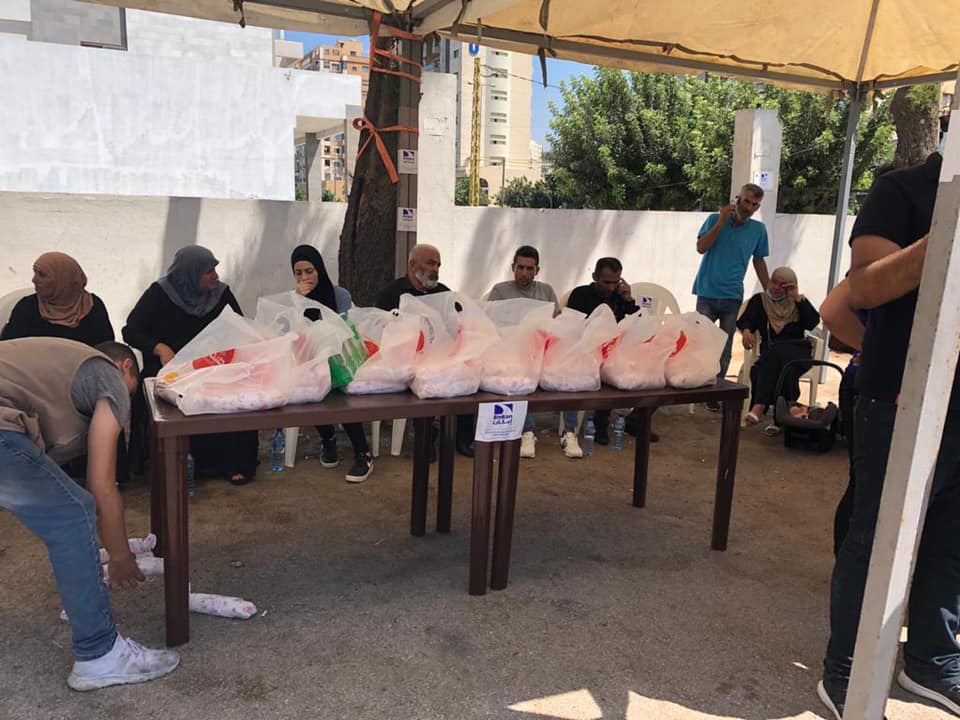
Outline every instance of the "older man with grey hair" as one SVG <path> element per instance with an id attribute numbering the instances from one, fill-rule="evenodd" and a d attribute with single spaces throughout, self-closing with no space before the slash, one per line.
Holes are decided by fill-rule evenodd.
<path id="1" fill-rule="evenodd" d="M 379 293 L 376 306 L 384 310 L 395 310 L 399 305 L 400 296 L 404 294 L 419 296 L 446 291 L 450 291 L 448 287 L 439 282 L 439 272 L 441 265 L 440 253 L 436 247 L 426 244 L 417 244 L 411 250 L 408 257 L 407 274 L 391 283 Z"/>

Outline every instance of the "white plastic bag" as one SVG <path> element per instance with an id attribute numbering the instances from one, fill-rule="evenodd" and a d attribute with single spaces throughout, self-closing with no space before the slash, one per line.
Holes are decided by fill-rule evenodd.
<path id="1" fill-rule="evenodd" d="M 606 347 L 619 336 L 619 329 L 611 308 L 605 304 L 601 304 L 588 316 L 570 308 L 565 308 L 559 316 L 554 319 L 549 328 L 550 335 L 544 357 L 540 386 L 545 390 L 574 392 L 593 391 L 600 389 L 600 367 Z"/>
<path id="2" fill-rule="evenodd" d="M 246 345 L 223 347 L 205 356 L 185 361 L 178 355 L 157 375 L 156 390 L 161 398 L 175 405 L 186 415 L 240 412 L 269 409 L 282 406 L 287 403 L 291 391 L 294 364 L 293 347 L 294 334 L 287 335 Z M 206 329 L 196 336 L 201 338 Z M 215 332 L 220 333 L 220 328 L 214 328 Z"/>
<path id="3" fill-rule="evenodd" d="M 351 308 L 347 315 L 354 323 L 369 352 L 369 358 L 359 367 L 352 380 L 343 390 L 349 394 L 374 394 L 406 391 L 414 376 L 416 353 L 422 337 L 419 317 L 411 314 L 399 315 L 376 308 Z"/>
<path id="4" fill-rule="evenodd" d="M 451 397 L 474 394 L 479 388 L 482 366 L 481 355 L 499 340 L 496 327 L 475 301 L 451 291 L 418 297 L 407 294 L 401 296 L 399 310 L 401 315 L 419 315 L 424 338 L 422 348 L 418 350 L 415 366 L 415 374 L 409 388 L 420 398 Z"/>
<path id="5" fill-rule="evenodd" d="M 717 375 L 720 370 L 720 358 L 727 339 L 727 334 L 704 316 L 696 312 L 673 316 L 667 316 L 663 325 L 676 337 L 675 348 L 667 360 L 665 369 L 667 382 L 670 386 L 678 388 L 692 388 L 715 384 Z"/>
<path id="6" fill-rule="evenodd" d="M 620 337 L 609 349 L 600 371 L 602 381 L 617 388 L 625 390 L 658 389 L 666 386 L 666 360 L 676 347 L 676 332 L 663 328 L 663 316 L 634 314 L 626 316 L 620 323 Z"/>
<path id="7" fill-rule="evenodd" d="M 522 298 L 487 302 L 483 308 L 496 325 L 499 335 L 499 342 L 486 350 L 482 358 L 483 365 L 480 389 L 487 392 L 508 395 L 524 395 L 533 392 L 538 386 L 548 334 L 548 328 L 553 318 L 554 303 Z"/>

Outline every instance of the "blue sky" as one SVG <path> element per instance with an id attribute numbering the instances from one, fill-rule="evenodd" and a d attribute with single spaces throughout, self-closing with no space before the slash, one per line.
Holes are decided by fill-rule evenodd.
<path id="1" fill-rule="evenodd" d="M 544 88 L 540 77 L 539 60 L 533 57 L 533 76 L 537 81 L 533 84 L 532 105 L 531 138 L 547 147 L 545 137 L 549 130 L 550 113 L 547 106 L 548 100 L 560 105 L 559 84 L 573 75 L 583 73 L 592 74 L 592 66 L 567 61 L 547 59 L 548 88 Z M 299 32 L 285 31 L 285 39 L 303 43 L 305 54 L 320 44 L 332 45 L 339 37 Z M 365 51 L 369 52 L 369 41 L 367 37 L 358 38 L 363 42 Z"/>

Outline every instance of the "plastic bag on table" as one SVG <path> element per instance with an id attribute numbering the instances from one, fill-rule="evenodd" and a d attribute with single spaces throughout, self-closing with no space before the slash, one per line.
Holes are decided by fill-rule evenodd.
<path id="1" fill-rule="evenodd" d="M 704 316 L 695 312 L 674 316 L 665 316 L 664 325 L 675 337 L 675 348 L 667 360 L 665 370 L 668 385 L 678 388 L 692 388 L 715 384 L 717 375 L 720 370 L 720 357 L 727 340 L 727 334 Z"/>
<path id="2" fill-rule="evenodd" d="M 600 304 L 589 316 L 567 307 L 554 319 L 549 328 L 550 335 L 545 352 L 540 382 L 540 387 L 546 390 L 573 392 L 594 391 L 600 389 L 600 367 L 606 350 L 619 334 L 619 329 L 611 308 L 605 304 Z"/>
<path id="3" fill-rule="evenodd" d="M 409 388 L 420 398 L 453 397 L 476 393 L 480 384 L 483 352 L 499 341 L 495 325 L 475 301 L 453 292 L 442 292 L 419 297 L 407 294 L 401 296 L 399 310 L 401 315 L 415 315 L 420 318 L 423 341 L 415 362 L 415 374 Z"/>
<path id="4" fill-rule="evenodd" d="M 156 389 L 160 397 L 176 406 L 186 415 L 241 412 L 268 409 L 286 405 L 291 391 L 294 363 L 293 347 L 294 335 L 288 334 L 281 337 L 219 351 L 210 355 L 178 363 L 177 355 L 157 376 Z"/>
<path id="5" fill-rule="evenodd" d="M 480 389 L 487 392 L 508 395 L 526 395 L 536 390 L 540 377 L 548 334 L 554 311 L 554 303 L 522 298 L 488 302 L 483 307 L 496 326 L 499 334 L 499 342 L 484 353 Z"/>
<path id="6" fill-rule="evenodd" d="M 340 388 L 349 384 L 357 371 L 368 358 L 369 352 L 352 320 L 341 318 L 342 322 L 349 328 L 351 334 L 350 338 L 344 341 L 339 352 L 329 358 L 331 379 L 333 388 Z"/>
<path id="7" fill-rule="evenodd" d="M 230 362 L 231 354 L 236 348 L 276 337 L 276 333 L 256 321 L 238 314 L 226 305 L 220 315 L 198 333 L 195 337 L 176 353 L 173 359 L 157 373 L 160 378 L 169 368 L 189 362 L 196 361 L 196 368 Z"/>
<path id="8" fill-rule="evenodd" d="M 642 316 L 636 314 L 625 317 L 620 323 L 620 337 L 609 349 L 600 369 L 601 381 L 624 390 L 659 389 L 666 386 L 665 368 L 667 359 L 676 347 L 676 332 L 663 328 L 663 317 L 654 315 Z"/>
<path id="9" fill-rule="evenodd" d="M 305 311 L 312 309 L 319 311 L 319 316 L 323 319 L 327 319 L 331 316 L 339 317 L 335 310 L 293 291 L 289 291 L 281 293 L 258 298 L 255 318 L 258 324 L 268 328 L 277 336 L 290 332 L 298 332 L 309 326 L 314 321 L 304 315 Z"/>
<path id="10" fill-rule="evenodd" d="M 344 392 L 351 394 L 368 394 L 401 392 L 407 389 L 414 376 L 416 355 L 422 336 L 419 317 L 412 315 L 399 315 L 376 308 L 351 308 L 347 317 L 354 322 L 369 354 L 368 359 L 357 370 L 351 382 L 344 387 Z"/>

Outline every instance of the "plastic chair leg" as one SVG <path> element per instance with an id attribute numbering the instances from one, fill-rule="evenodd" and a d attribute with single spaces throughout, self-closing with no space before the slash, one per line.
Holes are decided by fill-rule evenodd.
<path id="1" fill-rule="evenodd" d="M 284 463 L 286 467 L 293 468 L 295 464 L 296 453 L 299 433 L 299 427 L 284 428 L 285 442 L 285 452 Z"/>
<path id="2" fill-rule="evenodd" d="M 379 457 L 381 426 L 381 421 L 372 421 L 371 426 L 371 452 L 373 457 L 375 458 Z"/>
<path id="3" fill-rule="evenodd" d="M 400 456 L 402 451 L 402 447 L 405 431 L 406 419 L 393 419 L 392 424 L 391 451 L 391 456 Z"/>

